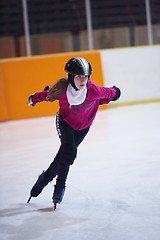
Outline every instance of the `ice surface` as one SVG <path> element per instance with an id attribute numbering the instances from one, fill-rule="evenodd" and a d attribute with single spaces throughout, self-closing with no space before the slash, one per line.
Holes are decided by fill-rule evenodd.
<path id="1" fill-rule="evenodd" d="M 46 187 L 39 197 L 33 198 L 29 204 L 26 204 L 30 190 L 42 170 L 46 169 L 52 160 L 59 146 L 59 141 L 55 127 L 55 117 L 38 118 L 0 123 L 0 161 L 1 165 L 0 178 L 0 240 L 26 240 L 30 239 L 45 240 L 67 240 L 71 239 L 78 240 L 160 240 L 160 103 L 149 104 L 132 106 L 99 111 L 95 121 L 83 143 L 79 146 L 77 159 L 71 168 L 69 174 L 67 181 L 67 187 L 63 202 L 57 206 L 57 210 L 53 211 L 52 197 L 55 180 Z"/>

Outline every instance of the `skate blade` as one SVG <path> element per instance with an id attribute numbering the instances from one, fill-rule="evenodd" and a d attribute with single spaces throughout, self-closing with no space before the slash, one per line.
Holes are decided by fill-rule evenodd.
<path id="1" fill-rule="evenodd" d="M 30 201 L 32 196 L 30 196 L 27 202 L 28 204 Z"/>
<path id="2" fill-rule="evenodd" d="M 54 203 L 54 210 L 56 210 L 57 206 L 57 202 L 56 201 L 52 202 Z"/>

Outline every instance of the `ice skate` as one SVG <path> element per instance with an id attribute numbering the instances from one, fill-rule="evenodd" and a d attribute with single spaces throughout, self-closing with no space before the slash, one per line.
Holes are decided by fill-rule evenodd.
<path id="1" fill-rule="evenodd" d="M 30 196 L 27 202 L 28 204 L 30 201 L 32 196 L 33 197 L 37 197 L 42 191 L 45 186 L 49 183 L 49 179 L 45 177 L 45 171 L 43 171 L 41 175 L 40 174 L 36 182 L 32 188 L 30 194 Z"/>
<path id="2" fill-rule="evenodd" d="M 53 196 L 52 200 L 53 198 L 54 207 L 54 211 L 56 209 L 57 203 L 61 203 L 62 202 L 65 190 L 65 187 L 61 188 L 60 188 L 56 186 L 55 187 Z"/>

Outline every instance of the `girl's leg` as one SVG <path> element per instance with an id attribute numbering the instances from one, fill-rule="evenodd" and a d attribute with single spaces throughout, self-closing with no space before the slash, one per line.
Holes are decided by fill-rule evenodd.
<path id="1" fill-rule="evenodd" d="M 77 154 L 77 148 L 75 144 L 74 134 L 75 130 L 63 120 L 61 115 L 59 115 L 58 124 L 58 128 L 57 130 L 59 134 L 61 140 L 61 144 L 60 151 L 59 149 L 60 154 L 57 166 L 57 177 L 56 186 L 62 188 L 65 186 L 65 182 L 67 177 L 70 165 L 72 165 Z"/>
<path id="2" fill-rule="evenodd" d="M 51 182 L 56 175 L 57 175 L 57 171 L 60 173 L 59 175 L 62 176 L 62 175 L 65 176 L 61 180 L 59 176 L 59 182 L 64 182 L 63 179 L 66 179 L 69 169 L 69 167 L 73 162 L 76 156 L 77 149 L 76 149 L 78 146 L 82 141 L 88 132 L 89 130 L 89 128 L 83 130 L 77 131 L 73 130 L 68 124 L 64 122 L 60 114 L 58 113 L 56 117 L 56 125 L 58 134 L 60 138 L 62 144 L 54 160 L 49 167 L 45 172 L 45 175 Z M 65 156 L 63 156 L 61 160 L 62 164 L 60 164 L 59 169 L 60 170 L 57 170 L 59 161 L 61 155 L 67 155 L 67 157 Z M 60 165 L 66 165 L 64 166 L 66 167 L 62 166 Z M 64 160 L 62 159 L 65 159 L 65 162 Z M 61 184 L 64 185 L 64 184 L 65 183 Z"/>
<path id="3" fill-rule="evenodd" d="M 60 155 L 60 148 L 59 150 L 53 161 L 45 172 L 45 176 L 49 179 L 50 179 L 51 182 L 55 176 L 56 178 L 57 172 L 57 166 L 59 161 Z"/>
<path id="4" fill-rule="evenodd" d="M 72 165 L 76 157 L 77 151 L 77 147 L 82 141 L 88 132 L 89 128 L 83 130 L 77 131 L 76 131 L 73 129 L 65 122 L 61 119 L 60 122 L 59 127 L 60 125 L 61 139 L 62 144 L 61 147 L 61 154 L 57 167 L 57 171 L 58 175 L 54 192 L 53 197 L 53 201 L 55 202 L 59 202 L 59 204 L 62 200 L 65 188 L 65 185 L 70 166 L 71 165 Z"/>
<path id="5" fill-rule="evenodd" d="M 45 176 L 52 181 L 55 176 L 56 178 L 57 172 L 57 168 L 59 160 L 61 155 L 62 149 L 62 148 L 61 146 L 58 152 L 53 161 L 45 172 Z M 62 125 L 63 125 L 62 116 L 57 113 L 56 118 L 56 126 L 59 137 L 62 143 L 62 140 L 64 137 L 65 136 L 64 131 Z M 62 134 L 64 135 L 62 139 Z M 64 143 L 64 140 L 63 141 Z"/>
<path id="6" fill-rule="evenodd" d="M 60 148 L 55 158 L 54 157 L 54 161 L 52 162 L 47 170 L 42 172 L 39 176 L 36 182 L 32 188 L 30 192 L 30 197 L 28 201 L 29 202 L 31 198 L 32 197 L 36 197 L 41 193 L 43 189 L 49 182 L 53 180 L 53 179 L 57 174 L 57 165 L 59 160 L 60 154 Z"/>
<path id="7" fill-rule="evenodd" d="M 89 126 L 88 128 L 81 130 L 77 131 L 76 130 L 74 135 L 76 147 L 80 146 L 79 145 L 83 140 L 87 134 L 90 128 Z"/>

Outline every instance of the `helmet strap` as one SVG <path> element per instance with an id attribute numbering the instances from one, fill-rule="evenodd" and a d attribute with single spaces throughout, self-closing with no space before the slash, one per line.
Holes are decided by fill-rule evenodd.
<path id="1" fill-rule="evenodd" d="M 75 90 L 76 91 L 81 90 L 77 88 L 74 82 L 74 78 L 76 76 L 69 73 L 68 74 L 68 80 L 69 82 Z"/>

